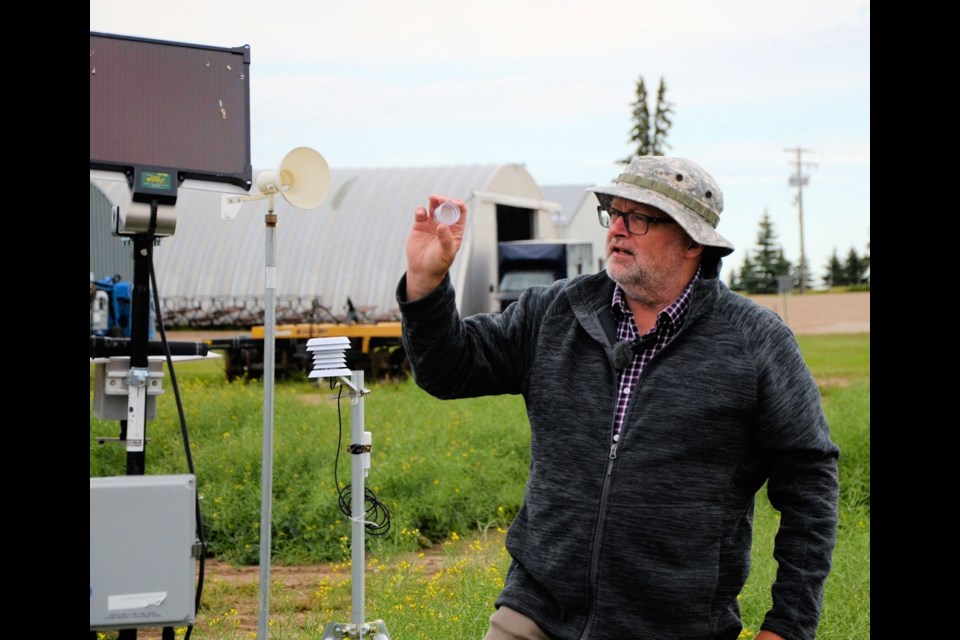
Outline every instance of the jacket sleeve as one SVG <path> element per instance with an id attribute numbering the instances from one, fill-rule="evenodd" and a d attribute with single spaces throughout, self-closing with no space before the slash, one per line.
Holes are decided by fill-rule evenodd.
<path id="1" fill-rule="evenodd" d="M 457 311 L 454 290 L 448 274 L 439 288 L 420 299 L 410 302 L 405 299 L 406 279 L 405 274 L 399 283 L 396 294 L 402 318 L 402 341 L 411 365 L 413 376 L 420 387 L 437 398 L 447 399 L 519 393 L 531 360 L 537 333 L 530 307 L 531 295 L 525 294 L 504 313 L 482 313 L 463 319 Z"/>
<path id="2" fill-rule="evenodd" d="M 764 335 L 757 347 L 759 409 L 758 440 L 764 452 L 769 472 L 767 487 L 768 499 L 780 515 L 780 525 L 775 539 L 774 556 L 778 564 L 776 579 L 772 587 L 772 606 L 761 627 L 793 640 L 814 639 L 821 611 L 825 581 L 830 571 L 836 536 L 839 491 L 838 468 L 839 449 L 831 440 L 818 387 L 803 358 L 794 336 L 785 325 L 777 321 L 759 334 Z"/>

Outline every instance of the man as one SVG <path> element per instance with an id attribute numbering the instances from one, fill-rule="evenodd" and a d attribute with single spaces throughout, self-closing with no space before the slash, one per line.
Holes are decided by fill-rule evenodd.
<path id="1" fill-rule="evenodd" d="M 778 564 L 772 602 L 756 640 L 814 638 L 836 535 L 839 450 L 830 438 L 819 393 L 792 334 L 775 313 L 731 292 L 719 279 L 720 259 L 734 249 L 716 230 L 723 204 L 721 189 L 701 167 L 685 158 L 635 157 L 613 185 L 595 187 L 601 224 L 606 228 L 606 273 L 584 275 L 529 290 L 502 313 L 459 318 L 448 272 L 462 241 L 467 209 L 454 225 L 437 224 L 423 207 L 418 208 L 407 245 L 408 269 L 398 287 L 404 342 L 418 385 L 440 399 L 507 393 L 524 395 L 531 428 L 531 463 L 524 501 L 505 539 L 512 561 L 486 640 L 736 639 L 742 627 L 737 598 L 748 576 L 755 495 L 766 481 L 769 499 L 781 516 L 774 554 Z M 430 196 L 430 212 L 446 197 Z"/>

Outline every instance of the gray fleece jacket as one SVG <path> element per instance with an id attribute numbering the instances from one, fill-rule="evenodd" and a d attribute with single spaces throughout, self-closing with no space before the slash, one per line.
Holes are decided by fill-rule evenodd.
<path id="1" fill-rule="evenodd" d="M 528 616 L 555 640 L 612 639 L 736 639 L 742 627 L 737 598 L 748 576 L 755 495 L 767 481 L 769 499 L 781 516 L 774 552 L 778 565 L 770 609 L 762 626 L 791 640 L 814 639 L 836 537 L 839 448 L 831 441 L 818 389 L 791 333 L 775 313 L 731 291 L 716 277 L 696 281 L 689 311 L 679 335 L 652 360 L 634 388 L 617 448 L 611 447 L 618 378 L 612 359 L 616 325 L 610 310 L 613 283 L 603 271 L 531 289 L 504 312 L 459 318 L 450 278 L 424 299 L 405 302 L 405 275 L 396 291 L 403 319 L 403 340 L 417 384 L 435 397 L 449 399 L 498 394 L 523 394 L 531 428 L 531 464 L 523 504 L 505 539 L 513 561 L 495 606 L 506 605 Z"/>

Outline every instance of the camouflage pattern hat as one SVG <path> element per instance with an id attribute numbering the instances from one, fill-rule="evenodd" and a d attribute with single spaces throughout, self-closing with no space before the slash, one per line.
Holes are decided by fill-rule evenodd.
<path id="1" fill-rule="evenodd" d="M 723 208 L 723 198 L 721 190 L 713 178 L 697 164 L 688 159 L 657 156 L 635 156 L 613 185 L 597 186 L 586 189 L 595 193 L 601 205 L 607 208 L 615 196 L 656 207 L 677 221 L 693 240 L 707 247 L 716 247 L 720 256 L 729 255 L 734 249 L 733 244 L 715 231 Z"/>

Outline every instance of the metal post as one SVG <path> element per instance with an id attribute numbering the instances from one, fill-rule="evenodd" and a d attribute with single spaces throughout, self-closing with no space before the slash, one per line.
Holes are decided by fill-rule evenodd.
<path id="1" fill-rule="evenodd" d="M 149 268 L 152 254 L 153 236 L 148 234 L 133 236 L 134 285 L 132 290 L 131 313 L 130 370 L 128 378 L 129 397 L 125 439 L 127 443 L 127 475 L 145 475 L 145 465 L 147 383 L 149 376 L 149 363 L 148 352 L 150 309 L 150 291 Z M 155 201 L 151 206 L 152 216 L 156 216 L 157 205 Z"/>
<path id="2" fill-rule="evenodd" d="M 391 640 L 384 621 L 379 619 L 371 622 L 365 622 L 365 504 L 366 500 L 365 479 L 369 463 L 370 435 L 364 431 L 364 395 L 369 391 L 363 388 L 364 374 L 363 370 L 351 370 L 351 377 L 349 382 L 351 402 L 351 560 L 352 589 L 351 596 L 351 620 L 350 624 L 331 622 L 326 626 L 322 635 L 322 640 L 337 640 L 345 638 L 368 638 L 372 640 Z M 339 379 L 346 384 L 346 377 Z"/>
<path id="3" fill-rule="evenodd" d="M 258 640 L 266 640 L 268 636 L 272 519 L 273 418 L 274 410 L 275 342 L 276 234 L 277 217 L 274 213 L 274 199 L 272 193 L 269 197 L 269 212 L 265 215 L 266 231 L 265 290 L 265 335 L 263 371 L 264 395 L 263 413 L 261 495 L 260 547 Z"/>
<path id="4" fill-rule="evenodd" d="M 351 458 L 352 568 L 352 613 L 351 620 L 358 630 L 365 622 L 364 604 L 365 600 L 365 525 L 364 521 L 365 485 L 363 455 L 355 454 Z M 362 370 L 352 370 L 351 377 L 353 389 L 351 393 L 351 442 L 355 444 L 363 443 L 364 434 L 364 409 L 363 392 L 364 374 Z"/>
<path id="5" fill-rule="evenodd" d="M 800 260 L 799 271 L 800 275 L 799 290 L 800 294 L 806 293 L 807 268 L 804 239 L 803 204 L 802 194 L 803 180 L 801 173 L 800 155 L 801 150 L 798 146 L 797 153 L 797 162 L 798 192 L 797 196 L 799 227 Z"/>

